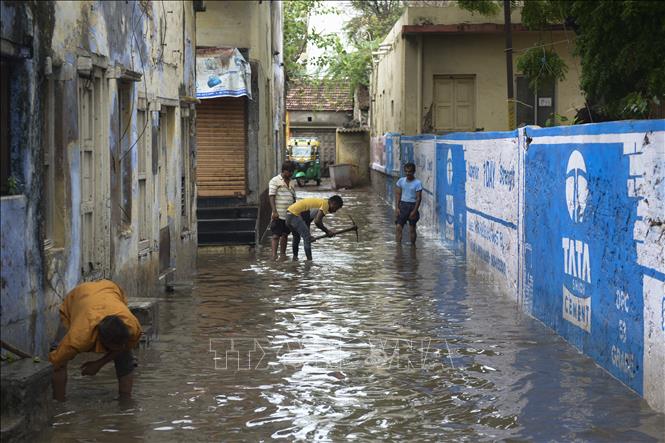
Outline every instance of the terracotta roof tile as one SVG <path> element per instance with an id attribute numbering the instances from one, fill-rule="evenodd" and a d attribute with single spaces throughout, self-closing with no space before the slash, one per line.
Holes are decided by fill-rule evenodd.
<path id="1" fill-rule="evenodd" d="M 319 82 L 292 82 L 287 91 L 286 104 L 287 110 L 305 110 L 328 111 L 348 111 L 353 110 L 353 98 L 348 83 L 325 81 Z"/>

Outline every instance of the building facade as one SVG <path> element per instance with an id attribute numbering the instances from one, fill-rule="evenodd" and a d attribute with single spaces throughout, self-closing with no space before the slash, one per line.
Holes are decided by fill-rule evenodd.
<path id="1" fill-rule="evenodd" d="M 197 198 L 206 218 L 201 218 L 200 244 L 256 244 L 260 233 L 264 231 L 270 216 L 268 197 L 268 182 L 277 173 L 283 154 L 284 141 L 284 79 L 282 39 L 282 2 L 244 1 L 240 2 L 205 2 L 205 12 L 197 13 L 197 50 L 200 58 L 211 51 L 233 51 L 241 64 L 247 61 L 251 75 L 245 90 L 237 89 L 210 98 L 199 95 L 201 102 L 197 112 L 198 118 L 197 136 L 199 145 L 197 172 Z M 240 226 L 231 220 L 238 214 L 249 221 L 247 226 Z M 225 71 L 230 75 L 236 75 L 232 69 Z M 237 208 L 234 213 L 229 212 L 232 207 Z M 221 218 L 228 217 L 228 224 Z M 200 83 L 199 92 L 204 85 Z"/>
<path id="2" fill-rule="evenodd" d="M 109 277 L 122 285 L 129 298 L 152 295 L 169 281 L 190 279 L 196 245 L 195 163 L 195 8 L 193 2 L 123 2 L 85 1 L 1 2 L 2 120 L 2 185 L 1 210 L 2 328 L 4 340 L 32 354 L 44 356 L 58 326 L 57 308 L 68 291 L 83 281 Z"/>
<path id="3" fill-rule="evenodd" d="M 502 14 L 488 17 L 459 9 L 454 3 L 450 2 L 438 7 L 409 6 L 384 40 L 376 54 L 371 79 L 371 100 L 370 125 L 374 136 L 392 132 L 413 135 L 423 133 L 444 133 L 462 131 L 493 131 L 509 129 L 508 118 L 504 27 Z M 574 47 L 574 33 L 562 27 L 543 33 L 527 31 L 521 23 L 521 9 L 512 12 L 513 65 L 516 106 L 516 125 L 537 124 L 542 126 L 554 114 L 565 116 L 571 123 L 577 110 L 585 105 L 579 86 L 579 61 L 571 55 Z M 535 93 L 529 89 L 527 80 L 517 69 L 517 57 L 526 50 L 540 45 L 555 51 L 569 67 L 565 80 L 556 83 L 540 85 Z"/>

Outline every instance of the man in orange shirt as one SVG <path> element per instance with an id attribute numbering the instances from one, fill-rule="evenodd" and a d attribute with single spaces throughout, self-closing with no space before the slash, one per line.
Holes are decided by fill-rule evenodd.
<path id="1" fill-rule="evenodd" d="M 54 365 L 53 384 L 54 398 L 59 401 L 65 401 L 67 374 L 67 363 L 80 352 L 91 352 L 106 353 L 102 358 L 84 363 L 81 367 L 81 375 L 95 375 L 104 365 L 113 360 L 119 384 L 119 397 L 130 398 L 133 384 L 134 357 L 131 351 L 139 341 L 141 333 L 140 323 L 128 308 L 126 298 L 121 288 L 109 279 L 81 284 L 67 294 L 60 309 L 61 322 L 58 334 L 59 344 L 49 355 L 49 361 Z"/>

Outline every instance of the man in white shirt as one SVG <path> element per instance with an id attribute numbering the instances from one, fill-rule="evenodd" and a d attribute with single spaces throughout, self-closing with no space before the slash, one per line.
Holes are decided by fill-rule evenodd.
<path id="1" fill-rule="evenodd" d="M 272 219 L 270 227 L 272 235 L 272 255 L 273 259 L 277 259 L 277 246 L 280 246 L 280 254 L 283 258 L 286 254 L 287 240 L 290 231 L 285 224 L 286 215 L 288 207 L 296 201 L 296 193 L 294 183 L 290 180 L 294 170 L 294 165 L 289 161 L 282 163 L 282 169 L 281 173 L 270 180 L 269 185 L 269 198 L 272 210 Z"/>

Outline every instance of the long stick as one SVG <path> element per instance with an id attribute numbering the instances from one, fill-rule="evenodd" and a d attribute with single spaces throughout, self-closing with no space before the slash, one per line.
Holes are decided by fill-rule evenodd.
<path id="1" fill-rule="evenodd" d="M 20 357 L 27 358 L 31 358 L 33 357 L 29 354 L 9 344 L 2 340 L 0 340 L 1 347 Z"/>
<path id="2" fill-rule="evenodd" d="M 337 231 L 336 234 L 337 235 L 348 232 L 352 231 L 356 231 L 358 229 L 357 225 L 352 227 L 347 228 Z M 324 234 L 324 235 L 317 236 L 313 238 L 315 240 L 319 240 L 328 237 L 328 236 Z"/>

